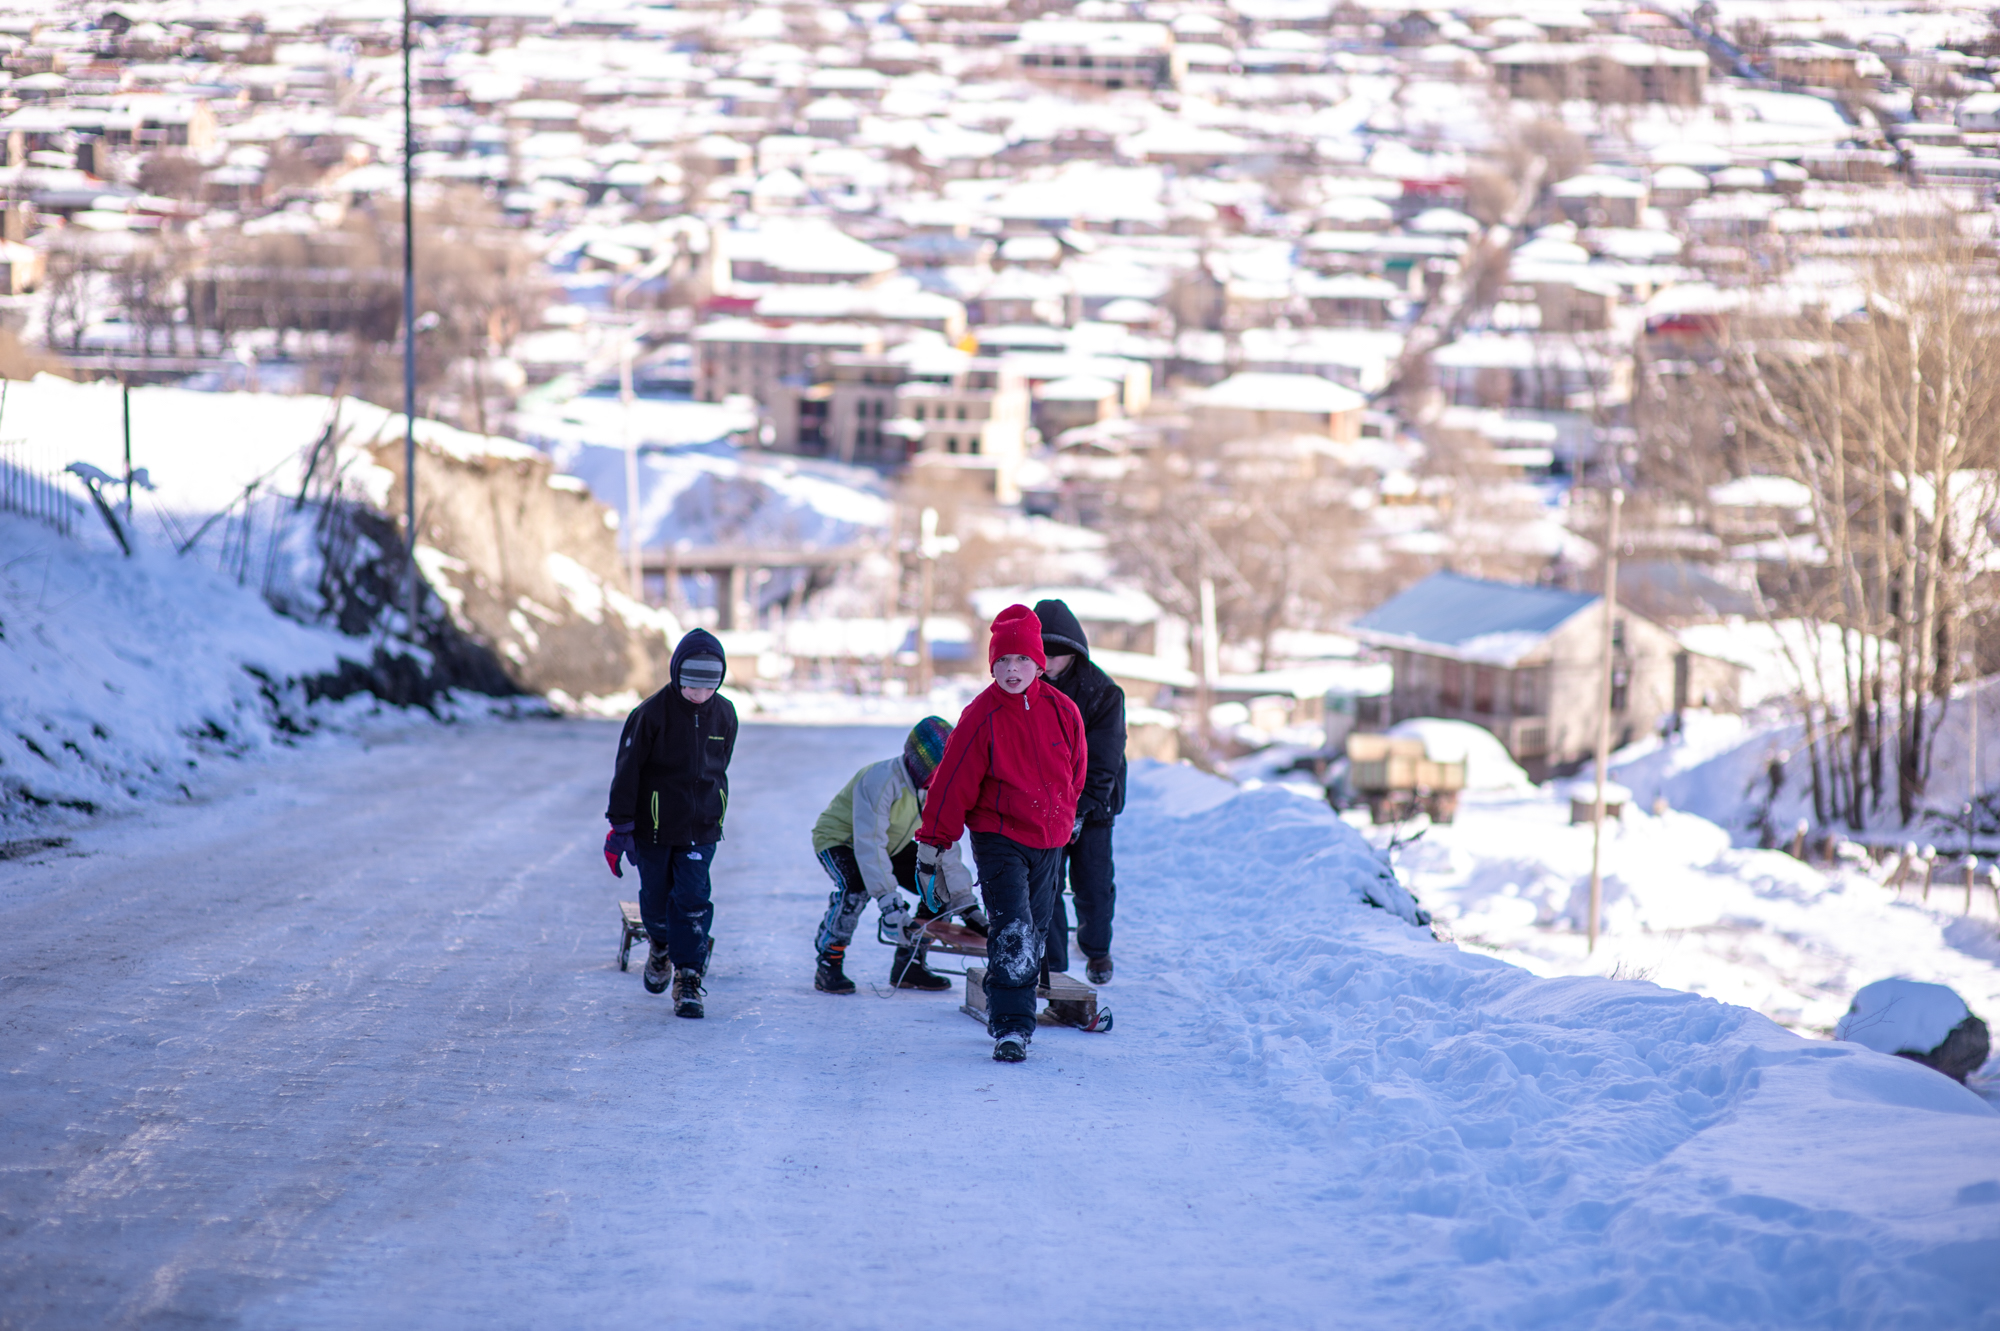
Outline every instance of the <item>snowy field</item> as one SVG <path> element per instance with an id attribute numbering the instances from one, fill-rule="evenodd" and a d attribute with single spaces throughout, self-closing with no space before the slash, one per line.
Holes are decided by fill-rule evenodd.
<path id="1" fill-rule="evenodd" d="M 1915 883 L 1897 892 L 1880 881 L 1889 865 L 1828 869 L 1777 851 L 1735 847 L 1727 830 L 1694 814 L 1671 811 L 1655 816 L 1631 807 L 1607 828 L 1603 864 L 1603 933 L 1595 957 L 1585 951 L 1591 828 L 1570 825 L 1568 800 L 1550 791 L 1469 795 L 1453 826 L 1432 828 L 1397 854 L 1399 870 L 1463 946 L 1491 953 L 1542 974 L 1620 974 L 1750 1007 L 1802 1033 L 1829 1034 L 1860 986 L 1895 975 L 1950 985 L 1988 1022 L 2000 1022 L 2000 924 L 1992 891 L 1981 882 L 1968 903 L 1961 879 L 1940 877 L 1927 902 Z M 1988 1094 L 2000 1100 L 2000 1058 L 1988 1066 Z"/>
<path id="2" fill-rule="evenodd" d="M 1747 1010 L 1633 981 L 1534 978 L 1357 902 L 1375 872 L 1367 848 L 1320 807 L 1276 789 L 1240 793 L 1185 769 L 1146 769 L 1120 827 L 1121 911 L 1113 1034 L 1044 1030 L 1026 1066 L 1000 1067 L 956 997 L 883 991 L 888 950 L 859 946 L 853 998 L 812 992 L 810 939 L 828 889 L 806 843 L 811 816 L 853 768 L 897 744 L 895 729 L 746 725 L 738 753 L 706 1022 L 679 1021 L 613 963 L 618 895 L 598 854 L 611 725 L 544 721 L 453 727 L 278 753 L 192 805 L 160 806 L 77 833 L 68 848 L 0 863 L 0 976 L 5 976 L 5 1078 L 0 1088 L 0 1326 L 395 1326 L 1014 1327 L 1050 1322 L 1108 1327 L 2000 1326 L 2000 1114 L 1933 1072 L 1852 1046 L 1800 1039 Z"/>

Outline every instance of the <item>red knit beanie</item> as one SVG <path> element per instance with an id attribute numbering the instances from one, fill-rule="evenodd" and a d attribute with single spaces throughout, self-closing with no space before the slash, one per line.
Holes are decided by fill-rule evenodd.
<path id="1" fill-rule="evenodd" d="M 998 614 L 992 624 L 989 645 L 989 668 L 1003 655 L 1016 654 L 1028 656 L 1040 669 L 1046 669 L 1041 623 L 1033 611 L 1025 605 L 1015 604 Z"/>

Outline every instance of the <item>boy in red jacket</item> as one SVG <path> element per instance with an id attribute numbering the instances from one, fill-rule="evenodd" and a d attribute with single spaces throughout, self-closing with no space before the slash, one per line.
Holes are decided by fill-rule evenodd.
<path id="1" fill-rule="evenodd" d="M 941 856 L 968 829 L 989 919 L 986 991 L 996 1061 L 1023 1062 L 1036 1023 L 1036 989 L 1058 891 L 1064 848 L 1072 838 L 1088 757 L 1083 721 L 1075 704 L 1039 677 L 1046 668 L 1040 623 L 1032 610 L 1017 604 L 1001 612 L 992 625 L 988 659 L 995 683 L 966 706 L 938 764 L 918 834 L 917 884 L 933 910 L 942 909 Z"/>

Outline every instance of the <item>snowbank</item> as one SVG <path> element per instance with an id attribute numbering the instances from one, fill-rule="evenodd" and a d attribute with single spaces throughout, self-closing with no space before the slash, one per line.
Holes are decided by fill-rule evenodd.
<path id="1" fill-rule="evenodd" d="M 1475 723 L 1439 718 L 1411 718 L 1395 724 L 1389 732 L 1392 736 L 1420 738 L 1424 741 L 1426 756 L 1435 761 L 1466 761 L 1467 790 L 1530 790 L 1534 785 L 1495 735 Z"/>
<path id="2" fill-rule="evenodd" d="M 2000 850 L 1989 801 L 2000 779 L 2000 692 L 1992 679 L 1958 688 L 1942 714 L 1932 707 L 1932 771 L 1911 823 L 1903 823 L 1894 793 L 1868 812 L 1860 829 L 1825 824 L 1816 814 L 1804 730 L 1795 720 L 1686 713 L 1683 734 L 1668 738 L 1647 737 L 1613 756 L 1613 773 L 1645 807 L 1663 795 L 1675 809 L 1690 811 L 1728 828 L 1742 844 L 1786 842 L 1800 821 L 1871 844 L 1897 845 L 1908 839 L 1935 842 L 1941 851 L 1963 848 L 1964 825 L 1960 812 L 1967 798 L 1972 756 L 1977 751 L 1983 813 L 1975 847 L 1982 856 Z M 1893 744 L 1884 759 L 1893 773 Z"/>
<path id="3" fill-rule="evenodd" d="M 405 717 L 364 694 L 340 703 L 310 699 L 320 678 L 340 672 L 344 661 L 367 663 L 374 643 L 280 617 L 258 595 L 205 565 L 142 541 L 131 559 L 63 537 L 38 522 L 0 513 L 0 828 L 132 807 L 145 800 L 188 794 L 209 760 L 257 753 L 330 724 L 353 725 L 370 716 Z M 482 704 L 446 697 L 445 713 Z"/>
<path id="4" fill-rule="evenodd" d="M 1459 943 L 1543 975 L 1611 975 L 1641 978 L 1748 1007 L 1802 1034 L 1832 1033 L 1859 987 L 1886 974 L 1950 985 L 1979 1014 L 2000 1012 L 2000 935 L 1996 935 L 1996 904 L 1984 889 L 1969 903 L 1959 883 L 1925 894 L 1914 884 L 1899 892 L 1880 881 L 1888 869 L 1845 859 L 1832 868 L 1803 862 L 1784 852 L 1740 847 L 1725 826 L 1677 809 L 1653 814 L 1644 800 L 1628 802 L 1620 818 L 1607 823 L 1603 848 L 1602 927 L 1596 950 L 1587 950 L 1586 926 L 1592 837 L 1589 825 L 1572 826 L 1563 790 L 1546 788 L 1529 795 L 1469 794 L 1452 825 L 1434 826 L 1393 852 L 1403 879 Z M 2000 1059 L 1968 1083 L 2000 1104 Z M 1386 840 L 1386 829 L 1363 829 L 1373 840 Z"/>
<path id="5" fill-rule="evenodd" d="M 1134 767 L 1131 797 L 1118 830 L 1121 875 L 1181 919 L 1188 946 L 1184 972 L 1165 979 L 1207 994 L 1213 1035 L 1291 1127 L 1320 1192 L 1421 1240 L 1396 1256 L 1397 1279 L 1372 1292 L 1380 1312 L 1401 1305 L 1410 1325 L 1440 1320 L 1484 1326 L 1737 1326 L 1968 1323 L 1988 1316 L 2000 1284 L 1995 1248 L 2000 1116 L 1970 1092 L 1929 1069 L 1853 1046 L 1801 1039 L 1749 1010 L 1635 981 L 1536 978 L 1524 969 L 1440 943 L 1393 914 L 1360 906 L 1381 871 L 1358 835 L 1303 799 L 1270 789 L 1239 793 L 1186 770 Z"/>

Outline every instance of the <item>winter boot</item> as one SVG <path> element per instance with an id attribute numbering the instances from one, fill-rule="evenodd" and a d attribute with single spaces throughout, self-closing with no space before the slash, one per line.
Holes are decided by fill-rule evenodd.
<path id="1" fill-rule="evenodd" d="M 996 1039 L 992 1056 L 995 1062 L 1018 1063 L 1026 1061 L 1030 1036 L 1026 1033 L 1010 1031 L 1002 1034 Z"/>
<path id="2" fill-rule="evenodd" d="M 667 989 L 672 972 L 668 951 L 656 944 L 650 944 L 648 958 L 642 977 L 646 992 L 659 995 Z"/>
<path id="3" fill-rule="evenodd" d="M 836 994 L 850 994 L 856 992 L 856 984 L 843 973 L 844 947 L 836 945 L 819 954 L 814 983 L 815 989 L 821 992 Z"/>
<path id="4" fill-rule="evenodd" d="M 702 973 L 690 967 L 683 967 L 676 970 L 674 977 L 675 1014 L 679 1017 L 696 1019 L 704 1017 Z"/>
<path id="5" fill-rule="evenodd" d="M 1111 957 L 1107 955 L 1103 957 L 1087 959 L 1086 977 L 1090 984 L 1100 986 L 1108 983 L 1113 979 L 1114 967 Z"/>
<path id="6" fill-rule="evenodd" d="M 951 980 L 930 970 L 912 948 L 897 948 L 893 958 L 890 979 L 893 988 L 929 991 L 943 991 L 952 988 Z"/>
<path id="7" fill-rule="evenodd" d="M 975 905 L 960 913 L 960 919 L 967 928 L 982 937 L 989 936 L 989 920 L 982 907 Z"/>

